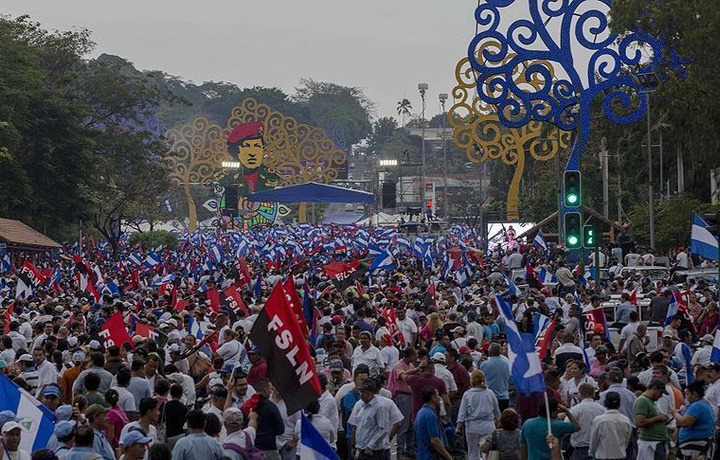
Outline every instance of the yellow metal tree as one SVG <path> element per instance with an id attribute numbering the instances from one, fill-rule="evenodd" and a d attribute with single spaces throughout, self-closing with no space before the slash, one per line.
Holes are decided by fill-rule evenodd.
<path id="1" fill-rule="evenodd" d="M 519 221 L 519 197 L 520 187 L 526 164 L 526 154 L 538 161 L 548 161 L 555 158 L 561 148 L 566 149 L 570 143 L 571 133 L 559 130 L 553 125 L 532 121 L 520 128 L 507 128 L 500 123 L 494 107 L 486 103 L 476 96 L 476 75 L 469 62 L 469 58 L 464 58 L 457 64 L 455 72 L 457 84 L 453 89 L 454 103 L 448 113 L 448 121 L 453 130 L 453 140 L 456 146 L 465 151 L 469 161 L 478 164 L 490 160 L 501 160 L 504 164 L 514 166 L 515 170 L 507 191 L 506 218 L 510 221 Z M 538 78 L 538 73 L 533 73 L 529 81 L 523 68 L 518 68 L 514 75 L 516 84 L 538 86 L 540 82 L 531 78 Z M 552 74 L 552 66 L 548 63 L 537 62 L 549 69 Z M 479 50 L 478 55 L 483 51 Z"/>

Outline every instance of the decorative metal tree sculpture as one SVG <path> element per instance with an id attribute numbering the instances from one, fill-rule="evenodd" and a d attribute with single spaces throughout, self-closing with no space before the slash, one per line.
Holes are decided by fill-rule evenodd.
<path id="1" fill-rule="evenodd" d="M 327 183 L 335 180 L 347 160 L 347 153 L 330 139 L 323 129 L 299 123 L 294 118 L 286 116 L 267 105 L 248 97 L 241 105 L 234 108 L 224 128 L 202 117 L 195 118 L 192 123 L 169 130 L 166 135 L 171 144 L 172 154 L 170 158 L 173 181 L 183 188 L 188 203 L 190 228 L 194 229 L 197 219 L 197 207 L 191 192 L 191 185 L 198 184 L 208 186 L 229 173 L 221 164 L 225 161 L 238 161 L 228 153 L 228 138 L 233 129 L 241 123 L 259 121 L 264 124 L 264 164 L 278 173 L 279 186 L 314 181 Z M 265 204 L 261 209 L 262 218 L 248 218 L 249 209 L 239 217 L 241 228 L 256 223 L 269 223 L 286 212 L 287 208 L 278 206 L 272 207 Z M 253 209 L 254 214 L 259 210 Z"/>
<path id="2" fill-rule="evenodd" d="M 571 132 L 562 131 L 552 125 L 532 120 L 522 126 L 507 128 L 500 123 L 495 107 L 481 100 L 475 93 L 477 78 L 468 58 L 464 58 L 457 64 L 455 73 L 457 84 L 453 89 L 454 103 L 448 113 L 448 120 L 453 129 L 453 139 L 455 144 L 466 152 L 469 161 L 478 164 L 488 160 L 500 159 L 507 165 L 515 166 L 514 174 L 507 191 L 506 210 L 506 218 L 510 221 L 519 221 L 519 194 L 521 182 L 525 168 L 526 156 L 528 152 L 536 161 L 549 161 L 558 155 L 560 148 L 566 149 L 570 143 Z M 513 76 L 516 85 L 529 85 L 539 89 L 541 81 L 525 81 L 526 74 L 521 72 Z"/>
<path id="3" fill-rule="evenodd" d="M 532 120 L 551 122 L 561 129 L 578 131 L 567 169 L 578 169 L 580 159 L 587 145 L 591 119 L 590 103 L 601 97 L 603 111 L 610 120 L 617 123 L 629 123 L 638 120 L 646 110 L 646 101 L 634 96 L 642 91 L 633 79 L 633 73 L 646 73 L 654 71 L 660 62 L 663 41 L 644 33 L 634 32 L 618 35 L 610 31 L 608 14 L 612 0 L 482 0 L 474 14 L 480 30 L 469 45 L 468 58 L 477 75 L 478 96 L 485 102 L 497 106 L 500 120 L 505 126 L 519 128 Z M 519 84 L 512 77 L 522 71 L 528 81 L 538 82 L 539 86 Z M 523 19 L 508 22 L 511 7 L 513 17 L 517 17 L 517 8 L 525 8 Z"/>

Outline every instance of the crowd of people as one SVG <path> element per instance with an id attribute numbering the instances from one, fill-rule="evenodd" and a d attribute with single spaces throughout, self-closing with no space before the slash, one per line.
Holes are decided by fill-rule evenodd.
<path id="1" fill-rule="evenodd" d="M 716 284 L 690 280 L 679 287 L 665 280 L 615 276 L 596 288 L 577 271 L 558 247 L 549 251 L 518 241 L 485 251 L 472 230 L 459 227 L 417 250 L 415 243 L 385 230 L 304 227 L 216 238 L 188 236 L 178 250 L 156 249 L 159 264 L 129 263 L 134 247 L 109 256 L 101 247 L 79 247 L 84 266 L 90 266 L 99 297 L 95 298 L 77 275 L 78 259 L 69 253 L 54 261 L 35 260 L 36 265 L 54 275 L 28 298 L 14 298 L 22 260 L 13 260 L 14 269 L 3 274 L 0 356 L 1 373 L 52 415 L 53 432 L 46 446 L 33 450 L 25 439 L 31 435 L 29 420 L 10 410 L 0 412 L 2 460 L 50 459 L 85 460 L 304 458 L 301 412 L 341 459 L 418 458 L 540 460 L 555 458 L 614 460 L 618 459 L 713 458 L 720 403 L 720 363 L 712 358 L 719 315 Z M 321 395 L 300 412 L 288 413 L 286 398 L 273 386 L 274 375 L 261 350 L 249 337 L 254 323 L 274 285 L 291 277 L 301 293 L 309 289 L 315 313 L 306 343 L 317 364 Z M 518 330 L 545 338 L 542 364 L 545 392 L 518 393 L 507 337 L 507 325 L 498 311 L 496 295 L 511 303 Z M 321 268 L 325 262 L 371 257 L 375 245 L 392 254 L 392 264 L 367 273 L 342 290 Z M 214 310 L 206 293 L 213 287 L 224 289 L 232 284 L 241 293 L 244 309 L 226 303 Z M 119 312 L 129 333 L 130 342 L 112 344 L 102 333 L 103 325 Z M 559 283 L 553 287 L 511 278 L 511 267 L 553 273 Z M 616 294 L 621 296 L 617 312 L 607 311 L 607 322 L 589 326 L 585 314 Z M 633 292 L 652 299 L 644 312 L 630 296 Z M 661 330 L 657 347 L 650 349 L 650 335 Z M 614 257 L 608 251 L 607 266 L 627 263 Z M 283 240 L 283 253 L 266 254 Z M 546 316 L 554 324 L 549 330 L 538 323 Z M 610 328 L 619 332 L 619 341 L 610 340 Z M 140 324 L 153 328 L 153 333 L 141 333 Z M 455 249 L 458 266 L 447 256 Z M 393 322 L 380 311 L 394 311 Z M 171 273 L 173 292 L 165 287 Z"/>

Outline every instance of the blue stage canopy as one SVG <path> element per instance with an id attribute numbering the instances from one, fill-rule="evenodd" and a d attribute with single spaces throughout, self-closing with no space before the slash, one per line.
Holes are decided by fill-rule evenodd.
<path id="1" fill-rule="evenodd" d="M 369 192 L 350 189 L 333 185 L 324 184 L 313 182 L 306 183 L 293 185 L 266 190 L 250 194 L 246 199 L 256 202 L 266 201 L 287 203 L 302 202 L 335 203 L 371 203 L 375 201 L 375 195 Z"/>

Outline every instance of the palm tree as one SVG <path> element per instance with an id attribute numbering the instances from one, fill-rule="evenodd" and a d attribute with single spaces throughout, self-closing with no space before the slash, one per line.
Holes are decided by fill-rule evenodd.
<path id="1" fill-rule="evenodd" d="M 406 116 L 410 116 L 412 107 L 410 102 L 407 98 L 403 98 L 399 103 L 398 101 L 397 110 L 398 115 L 401 117 L 401 126 L 405 127 L 405 120 Z"/>

